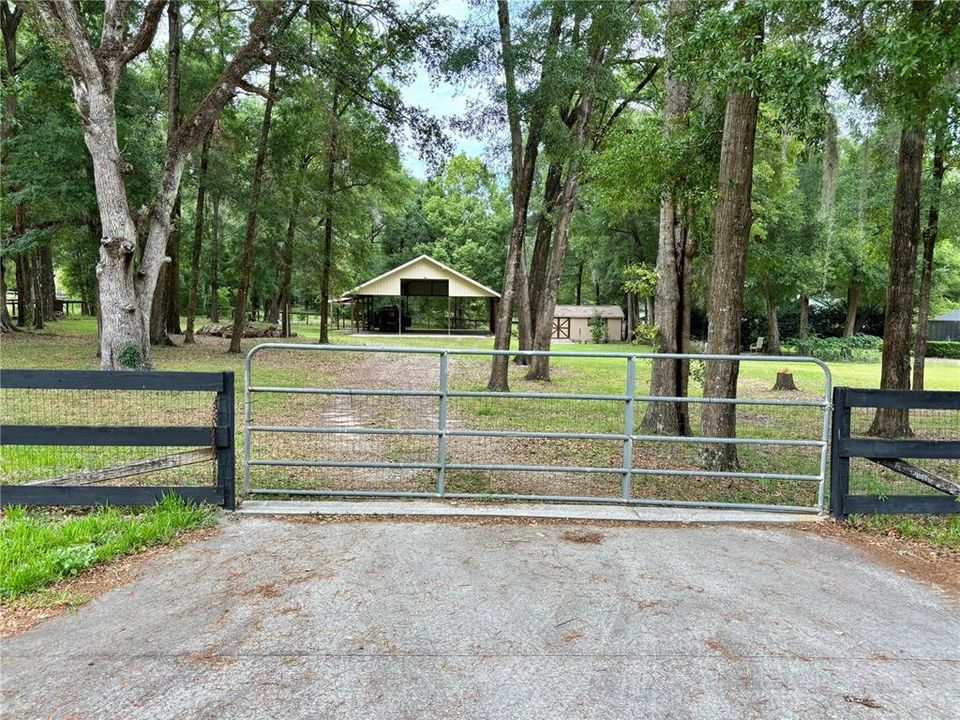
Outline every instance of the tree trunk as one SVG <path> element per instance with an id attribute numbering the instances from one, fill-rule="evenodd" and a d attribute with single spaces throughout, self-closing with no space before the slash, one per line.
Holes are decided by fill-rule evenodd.
<path id="1" fill-rule="evenodd" d="M 325 216 L 323 222 L 323 241 L 321 275 L 321 295 L 319 344 L 329 344 L 329 328 L 330 281 L 332 265 L 334 195 L 336 188 L 336 168 L 339 140 L 338 123 L 338 89 L 335 82 L 331 108 L 332 120 L 327 149 L 326 184 L 326 199 Z M 402 313 L 399 322 L 402 329 Z"/>
<path id="2" fill-rule="evenodd" d="M 518 349 L 523 350 L 533 350 L 533 317 L 531 307 L 532 298 L 529 289 L 524 257 L 522 255 L 518 258 L 518 262 L 515 272 L 515 286 L 514 291 L 518 307 Z M 529 365 L 530 356 L 517 353 L 514 357 L 514 362 L 519 365 Z"/>
<path id="3" fill-rule="evenodd" d="M 658 240 L 656 302 L 653 323 L 657 328 L 656 351 L 662 353 L 684 353 L 684 338 L 689 338 L 689 300 L 686 296 L 688 285 L 686 274 L 691 268 L 686 260 L 687 246 L 690 239 L 687 208 L 677 199 L 687 180 L 682 176 L 677 178 L 673 187 L 661 196 L 660 220 Z M 671 54 L 678 41 L 676 37 L 678 19 L 686 10 L 687 0 L 673 0 L 668 11 L 668 45 L 666 65 L 663 135 L 667 142 L 686 131 L 691 100 L 690 89 L 673 74 Z M 679 435 L 688 433 L 686 403 L 655 402 L 648 405 L 642 423 L 643 430 L 651 434 Z M 654 360 L 651 371 L 650 396 L 682 396 L 687 386 L 688 362 L 676 360 Z"/>
<path id="4" fill-rule="evenodd" d="M 825 291 L 827 272 L 832 260 L 832 254 L 835 232 L 836 198 L 839 162 L 838 158 L 837 127 L 836 120 L 832 114 L 828 112 L 826 117 L 824 138 L 823 161 L 819 215 L 819 221 L 822 229 L 824 241 L 824 261 L 823 286 L 820 291 Z M 801 334 L 801 338 L 806 338 L 807 334 Z"/>
<path id="5" fill-rule="evenodd" d="M 210 297 L 208 309 L 208 317 L 212 323 L 219 323 L 219 261 L 221 230 L 220 205 L 220 190 L 216 189 L 213 194 L 211 263 L 210 272 Z"/>
<path id="6" fill-rule="evenodd" d="M 32 291 L 33 285 L 29 253 L 22 253 L 15 257 L 15 279 L 17 290 L 17 314 L 16 323 L 17 327 L 26 327 L 30 324 L 32 317 Z"/>
<path id="7" fill-rule="evenodd" d="M 805 294 L 801 294 L 798 300 L 799 312 L 799 325 L 798 334 L 801 339 L 806 339 L 809 335 L 809 297 Z"/>
<path id="8" fill-rule="evenodd" d="M 181 334 L 180 318 L 180 245 L 181 200 L 178 192 L 174 205 L 171 221 L 171 230 L 168 245 L 168 254 L 170 261 L 166 269 L 167 277 L 165 295 L 165 320 L 164 327 L 166 334 Z"/>
<path id="9" fill-rule="evenodd" d="M 253 172 L 250 203 L 247 216 L 245 237 L 240 268 L 239 285 L 236 296 L 233 321 L 233 332 L 229 349 L 230 353 L 239 353 L 246 320 L 245 314 L 253 262 L 253 254 L 262 188 L 262 183 L 268 147 L 268 140 L 276 90 L 277 64 L 275 59 L 270 63 L 268 91 Z"/>
<path id="10" fill-rule="evenodd" d="M 296 231 L 296 225 L 300 202 L 300 193 L 295 191 L 293 204 L 288 222 L 283 249 L 281 255 L 282 268 L 280 294 L 280 305 L 282 316 L 281 337 L 291 337 L 291 326 L 290 315 L 292 302 L 291 297 L 291 290 L 293 255 L 293 248 Z"/>
<path id="11" fill-rule="evenodd" d="M 576 277 L 575 300 L 575 305 L 582 305 L 582 295 L 583 275 L 584 265 L 582 261 L 578 264 Z"/>
<path id="12" fill-rule="evenodd" d="M 0 333 L 8 333 L 14 330 L 7 305 L 6 260 L 0 256 L 0 300 L 2 300 L 2 306 L 0 306 Z"/>
<path id="13" fill-rule="evenodd" d="M 184 344 L 191 344 L 195 342 L 194 331 L 198 294 L 199 270 L 205 214 L 206 182 L 208 168 L 209 152 L 212 136 L 212 128 L 205 135 L 201 149 L 195 217 L 194 236 L 191 254 L 190 277 L 187 314 L 187 323 Z"/>
<path id="14" fill-rule="evenodd" d="M 917 330 L 913 371 L 913 390 L 923 390 L 927 337 L 927 325 L 929 314 L 931 282 L 935 246 L 938 238 L 939 222 L 939 208 L 942 184 L 945 170 L 944 155 L 945 140 L 943 130 L 938 130 L 935 142 L 933 161 L 933 189 L 931 194 L 927 225 L 924 232 L 924 250 L 920 284 Z"/>
<path id="15" fill-rule="evenodd" d="M 768 295 L 765 299 L 767 313 L 768 324 L 767 335 L 767 354 L 780 355 L 779 327 L 777 309 L 777 304 Z"/>
<path id="16" fill-rule="evenodd" d="M 536 107 L 531 111 L 527 129 L 525 147 L 520 118 L 520 102 L 516 84 L 514 51 L 507 0 L 498 0 L 497 4 L 502 62 L 505 80 L 505 98 L 511 145 L 511 196 L 513 208 L 513 220 L 509 241 L 501 297 L 497 307 L 495 327 L 494 349 L 507 351 L 511 345 L 513 305 L 518 263 L 524 262 L 524 244 L 528 210 L 539 150 L 540 134 L 546 114 L 543 107 Z M 541 65 L 540 84 L 551 69 L 563 18 L 558 4 L 552 10 L 545 57 Z M 487 388 L 492 391 L 505 391 L 509 390 L 508 375 L 509 360 L 507 355 L 497 355 L 492 358 Z"/>
<path id="17" fill-rule="evenodd" d="M 4 151 L 0 159 L 0 167 L 6 162 L 10 135 L 13 130 L 17 112 L 18 100 L 16 77 L 18 73 L 17 52 L 17 32 L 24 9 L 24 5 L 18 4 L 8 5 L 7 1 L 0 2 L 0 27 L 4 41 L 5 63 L 3 69 L 4 107 L 2 120 L 0 120 L 0 147 Z M 17 326 L 24 327 L 27 322 L 26 308 L 29 301 L 23 294 L 29 279 L 29 261 L 24 253 L 15 257 L 15 279 L 17 287 Z M 20 237 L 24 230 L 25 205 L 20 203 L 15 207 L 12 231 L 12 239 Z M 4 277 L 2 318 L 0 323 L 5 331 L 12 328 L 11 321 L 6 305 L 6 286 Z M 0 264 L 0 273 L 4 270 Z"/>
<path id="18" fill-rule="evenodd" d="M 848 285 L 847 292 L 847 309 L 843 335 L 845 337 L 852 337 L 856 332 L 856 324 L 859 300 L 861 291 L 859 285 L 852 283 Z"/>
<path id="19" fill-rule="evenodd" d="M 44 328 L 44 302 L 43 279 L 43 271 L 40 251 L 37 250 L 32 253 L 31 263 L 33 268 L 32 276 L 33 284 L 33 298 L 34 302 L 33 317 L 33 328 L 39 330 Z"/>
<path id="20" fill-rule="evenodd" d="M 549 164 L 544 187 L 544 201 L 543 210 L 538 220 L 535 243 L 531 259 L 531 267 L 528 284 L 531 319 L 531 339 L 536 329 L 535 325 L 547 280 L 547 273 L 550 254 L 550 248 L 554 227 L 554 220 L 561 197 L 563 164 L 556 161 Z"/>
<path id="21" fill-rule="evenodd" d="M 539 351 L 549 351 L 557 296 L 580 182 L 581 158 L 587 147 L 596 90 L 596 80 L 606 52 L 606 45 L 601 42 L 593 49 L 584 84 L 580 91 L 580 99 L 574 112 L 576 119 L 573 131 L 573 155 L 567 163 L 566 175 L 563 180 L 553 238 L 543 286 L 540 290 L 537 311 L 532 323 L 534 328 L 533 347 Z M 526 377 L 531 380 L 549 381 L 549 355 L 538 355 L 531 358 L 530 368 Z"/>
<path id="22" fill-rule="evenodd" d="M 41 292 L 41 305 L 43 320 L 55 321 L 56 295 L 55 275 L 51 248 L 49 242 L 44 242 L 38 250 L 40 284 Z"/>
<path id="23" fill-rule="evenodd" d="M 925 133 L 923 123 L 902 129 L 901 134 L 892 222 L 892 232 L 886 293 L 881 375 L 881 389 L 910 390 L 910 338 L 920 218 L 920 194 Z M 878 408 L 868 434 L 883 437 L 900 437 L 911 435 L 908 410 L 896 408 Z"/>
<path id="24" fill-rule="evenodd" d="M 188 121 L 182 123 L 174 138 L 168 142 L 156 193 L 145 220 L 147 230 L 142 252 L 137 262 L 138 235 L 126 193 L 124 176 L 127 166 L 118 148 L 115 98 L 117 85 L 125 66 L 149 48 L 163 12 L 164 2 L 146 3 L 140 25 L 129 37 L 123 12 L 129 3 L 109 2 L 104 7 L 103 32 L 95 50 L 74 4 L 40 0 L 33 3 L 47 32 L 63 50 L 64 69 L 71 81 L 75 104 L 82 121 L 85 143 L 91 156 L 103 234 L 97 271 L 101 317 L 101 369 L 151 368 L 149 321 L 159 270 L 168 259 L 165 253 L 173 208 L 187 155 L 200 141 L 222 108 L 229 102 L 246 73 L 261 62 L 266 38 L 287 4 L 279 2 L 258 4 L 243 45 L 239 47 Z"/>
<path id="25" fill-rule="evenodd" d="M 709 320 L 707 350 L 709 354 L 740 354 L 740 333 L 747 251 L 752 220 L 751 204 L 758 97 L 746 89 L 733 89 L 727 94 L 719 173 L 719 198 L 716 211 L 716 237 L 710 287 Z M 703 393 L 705 397 L 736 398 L 739 361 L 707 361 Z M 702 414 L 702 433 L 708 437 L 736 437 L 736 405 L 728 403 L 711 403 L 704 406 Z M 710 443 L 702 449 L 706 469 L 728 471 L 738 468 L 736 448 L 733 444 Z M 744 43 L 745 59 L 749 63 L 762 42 L 763 30 L 763 15 L 758 11 L 744 29 L 752 40 Z"/>
<path id="26" fill-rule="evenodd" d="M 166 269 L 165 307 L 161 308 L 165 315 L 164 328 L 166 333 L 180 334 L 180 243 L 181 197 L 178 191 L 174 204 L 171 221 L 171 231 L 168 238 L 167 253 L 170 261 Z M 170 0 L 167 8 L 168 26 L 168 144 L 182 121 L 181 105 L 180 52 L 182 30 L 180 19 L 180 0 Z"/>

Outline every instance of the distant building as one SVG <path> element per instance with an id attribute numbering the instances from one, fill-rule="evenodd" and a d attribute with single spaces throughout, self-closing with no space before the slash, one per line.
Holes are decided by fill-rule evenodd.
<path id="1" fill-rule="evenodd" d="M 421 255 L 352 289 L 335 302 L 343 309 L 348 309 L 354 332 L 385 332 L 401 334 L 405 332 L 442 333 L 493 333 L 500 295 L 494 290 L 426 255 Z M 341 310 L 339 318 L 347 314 Z"/>
<path id="2" fill-rule="evenodd" d="M 557 305 L 554 312 L 553 339 L 567 339 L 577 342 L 592 342 L 592 334 L 589 322 L 595 313 L 599 314 L 604 327 L 604 338 L 609 342 L 617 342 L 624 339 L 624 311 L 617 305 Z"/>
<path id="3" fill-rule="evenodd" d="M 960 341 L 960 309 L 956 309 L 936 317 L 928 321 L 927 330 L 928 340 L 933 341 Z"/>

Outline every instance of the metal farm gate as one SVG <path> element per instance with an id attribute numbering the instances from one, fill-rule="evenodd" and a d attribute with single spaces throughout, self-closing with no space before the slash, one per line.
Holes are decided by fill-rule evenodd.
<path id="1" fill-rule="evenodd" d="M 384 497 L 525 500 L 728 508 L 823 513 L 832 386 L 829 368 L 818 359 L 744 355 L 691 355 L 550 351 L 552 383 L 524 381 L 524 370 L 511 362 L 511 392 L 490 392 L 485 387 L 492 356 L 518 352 L 464 349 L 265 343 L 252 348 L 245 361 L 243 493 L 248 496 Z M 692 381 L 689 397 L 646 396 L 650 363 L 671 358 L 690 361 L 692 378 L 701 378 L 705 362 L 739 362 L 740 382 L 736 398 L 702 397 Z M 692 435 L 658 435 L 644 431 L 643 417 L 651 403 L 681 403 L 689 412 Z M 698 431 L 701 409 L 716 403 L 736 406 L 738 437 L 707 437 Z M 718 443 L 736 446 L 739 466 L 732 470 L 705 470 L 699 455 L 705 445 Z M 797 375 L 800 392 L 771 391 L 776 371 L 787 362 Z"/>

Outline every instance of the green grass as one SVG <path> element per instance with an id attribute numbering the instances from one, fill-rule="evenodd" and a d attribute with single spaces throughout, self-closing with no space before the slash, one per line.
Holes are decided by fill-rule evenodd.
<path id="1" fill-rule="evenodd" d="M 451 412 L 467 426 L 478 429 L 557 430 L 622 433 L 622 403 L 603 401 L 537 401 L 479 398 L 451 399 Z M 17 333 L 4 337 L 0 354 L 0 367 L 96 368 L 96 325 L 92 318 L 73 318 L 51 323 L 43 333 Z M 511 364 L 510 382 L 512 390 L 620 394 L 624 391 L 625 361 L 581 356 L 587 352 L 616 353 L 649 352 L 650 348 L 621 344 L 562 344 L 553 348 L 575 355 L 551 360 L 552 380 L 549 384 L 524 380 L 525 369 Z M 265 352 L 257 357 L 254 379 L 255 384 L 282 386 L 357 384 L 365 380 L 349 373 L 356 356 L 350 353 Z M 783 502 L 808 505 L 814 488 L 809 483 L 716 483 L 716 487 L 696 481 L 636 479 L 636 492 L 651 497 Z M 244 340 L 242 355 L 227 354 L 227 340 L 206 338 L 194 346 L 162 347 L 154 349 L 154 362 L 160 370 L 233 370 L 237 376 L 237 431 L 241 431 L 243 366 L 244 353 L 263 340 Z M 823 419 L 818 408 L 778 408 L 745 405 L 738 414 L 738 436 L 818 438 Z M 752 362 L 746 354 L 740 367 L 740 397 L 780 397 L 788 395 L 771 391 L 777 369 L 788 367 L 801 391 L 790 396 L 820 400 L 824 393 L 823 369 L 788 356 L 775 363 Z M 743 446 L 738 451 L 744 470 L 807 474 L 816 474 L 818 452 Z M 492 338 L 479 337 L 457 338 L 402 335 L 353 336 L 334 331 L 331 342 L 344 346 L 367 345 L 470 349 L 491 349 Z M 527 462 L 568 464 L 571 456 L 579 463 L 604 465 L 618 461 L 620 447 L 591 441 L 574 446 L 544 443 Z M 636 467 L 698 467 L 698 448 L 690 444 L 637 443 Z M 923 493 L 929 490 L 872 466 L 857 467 L 854 492 L 871 494 Z M 879 387 L 879 361 L 828 362 L 834 386 Z M 459 356 L 451 361 L 450 384 L 455 389 L 484 390 L 489 369 L 489 358 Z M 261 394 L 255 398 L 255 420 L 273 419 L 281 424 L 313 408 L 308 401 L 294 402 L 293 397 Z M 960 390 L 960 370 L 955 361 L 931 359 L 926 364 L 927 390 Z M 918 431 L 949 431 L 942 415 L 915 413 L 910 420 Z M 295 343 L 315 344 L 320 332 L 315 318 L 311 325 L 294 324 Z M 375 424 L 389 427 L 398 421 L 397 411 L 378 407 L 369 411 Z M 636 386 L 639 395 L 649 388 L 651 360 L 638 360 Z M 393 459 L 417 460 L 422 449 L 400 445 L 387 448 Z M 423 385 L 423 381 L 412 375 L 398 378 L 398 387 Z M 636 403 L 636 432 L 641 432 L 644 403 Z M 699 428 L 699 406 L 692 405 L 692 420 L 695 431 Z M 276 482 L 277 486 L 296 487 L 300 476 L 288 478 L 292 485 Z M 700 386 L 692 381 L 691 394 L 700 394 Z M 922 528 L 926 520 L 910 521 Z M 858 423 L 870 420 L 864 412 Z M 313 447 L 302 450 L 308 454 L 317 450 Z"/>
<path id="2" fill-rule="evenodd" d="M 901 516 L 861 515 L 850 517 L 848 522 L 852 528 L 874 533 L 897 535 L 960 551 L 960 515 L 948 516 Z"/>
<path id="3" fill-rule="evenodd" d="M 214 524 L 217 510 L 212 508 L 185 502 L 173 496 L 168 496 L 155 506 L 136 510 L 123 510 L 113 507 L 99 507 L 83 514 L 71 515 L 56 511 L 10 507 L 5 509 L 0 524 L 0 599 L 7 600 L 29 593 L 76 574 L 96 564 L 152 546 L 171 543 L 181 532 Z"/>

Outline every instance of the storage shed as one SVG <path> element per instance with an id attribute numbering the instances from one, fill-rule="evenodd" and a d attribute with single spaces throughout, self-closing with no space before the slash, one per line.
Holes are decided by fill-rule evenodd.
<path id="1" fill-rule="evenodd" d="M 592 336 L 590 322 L 595 313 L 599 314 L 604 328 L 604 337 L 607 342 L 616 342 L 623 339 L 624 313 L 621 307 L 614 305 L 557 305 L 554 312 L 553 339 L 567 339 L 577 342 L 592 342 Z"/>
<path id="2" fill-rule="evenodd" d="M 487 334 L 493 332 L 500 293 L 426 255 L 421 255 L 350 290 L 338 302 L 349 304 L 354 330 L 397 333 L 410 332 L 467 332 Z"/>
<path id="3" fill-rule="evenodd" d="M 928 321 L 927 332 L 928 340 L 933 341 L 960 341 L 960 308 L 938 316 Z"/>

